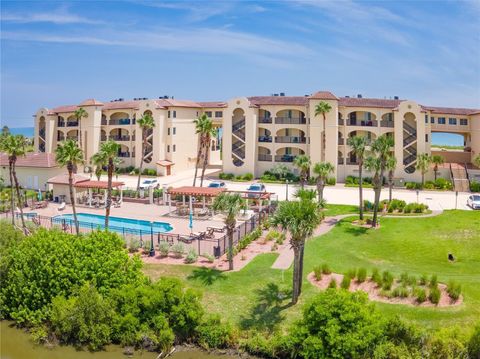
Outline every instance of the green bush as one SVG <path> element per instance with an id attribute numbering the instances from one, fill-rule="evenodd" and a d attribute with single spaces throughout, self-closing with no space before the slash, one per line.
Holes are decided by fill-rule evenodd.
<path id="1" fill-rule="evenodd" d="M 473 192 L 480 192 L 480 182 L 478 182 L 474 180 L 473 179 L 470 183 L 470 191 Z"/>
<path id="2" fill-rule="evenodd" d="M 374 207 L 374 205 L 371 201 L 367 200 L 363 200 L 363 207 L 365 211 L 372 211 Z"/>
<path id="3" fill-rule="evenodd" d="M 395 297 L 405 298 L 408 297 L 409 293 L 408 289 L 407 288 L 402 286 L 398 286 L 392 290 L 392 295 Z"/>
<path id="4" fill-rule="evenodd" d="M 426 290 L 423 288 L 416 288 L 416 289 L 414 294 L 418 303 L 422 303 L 426 301 L 427 297 Z"/>
<path id="5" fill-rule="evenodd" d="M 428 205 L 427 205 L 420 203 L 408 203 L 404 208 L 403 212 L 406 213 L 424 213 L 427 209 L 428 211 Z"/>
<path id="6" fill-rule="evenodd" d="M 185 259 L 185 263 L 190 264 L 194 263 L 198 260 L 198 256 L 194 249 L 190 249 Z"/>
<path id="7" fill-rule="evenodd" d="M 203 348 L 207 350 L 214 349 L 223 349 L 231 346 L 234 342 L 234 338 L 233 331 L 230 325 L 222 323 L 220 315 L 216 314 L 214 315 L 210 315 L 208 318 L 204 319 L 197 329 L 197 341 L 199 345 Z"/>
<path id="8" fill-rule="evenodd" d="M 219 175 L 219 179 L 226 180 L 233 180 L 235 177 L 235 175 L 231 173 L 225 173 L 221 172 Z"/>
<path id="9" fill-rule="evenodd" d="M 406 189 L 420 189 L 422 188 L 422 184 L 421 183 L 413 182 L 406 182 L 405 185 Z"/>
<path id="10" fill-rule="evenodd" d="M 475 328 L 468 342 L 468 353 L 470 358 L 480 358 L 480 323 L 478 323 Z"/>
<path id="11" fill-rule="evenodd" d="M 453 188 L 453 183 L 443 178 L 437 178 L 434 183 L 434 188 L 440 190 L 452 190 Z"/>
<path id="12" fill-rule="evenodd" d="M 352 268 L 347 271 L 347 274 L 352 280 L 356 278 L 357 274 L 357 270 L 356 268 Z"/>
<path id="13" fill-rule="evenodd" d="M 141 245 L 140 241 L 138 238 L 134 237 L 132 238 L 131 238 L 129 242 L 128 249 L 130 253 L 134 253 L 138 251 L 140 249 Z"/>
<path id="14" fill-rule="evenodd" d="M 172 245 L 170 249 L 173 254 L 175 258 L 182 258 L 182 257 L 185 252 L 183 244 L 179 243 Z"/>
<path id="15" fill-rule="evenodd" d="M 204 257 L 209 263 L 213 263 L 215 259 L 216 258 L 212 255 L 207 253 L 205 253 L 201 256 Z"/>
<path id="16" fill-rule="evenodd" d="M 163 257 L 167 257 L 169 253 L 170 249 L 170 247 L 169 243 L 165 241 L 161 241 L 158 246 L 158 250 L 159 250 L 161 256 Z"/>
<path id="17" fill-rule="evenodd" d="M 335 279 L 333 277 L 329 283 L 328 288 L 331 289 L 336 289 L 337 287 L 337 283 Z"/>
<path id="18" fill-rule="evenodd" d="M 313 269 L 315 279 L 318 281 L 320 281 L 322 278 L 322 270 L 321 266 L 315 266 Z"/>
<path id="19" fill-rule="evenodd" d="M 387 211 L 390 213 L 395 212 L 399 212 L 399 213 L 403 212 L 404 207 L 406 206 L 406 202 L 402 200 L 394 199 L 392 199 L 388 205 Z"/>
<path id="20" fill-rule="evenodd" d="M 447 287 L 447 292 L 450 298 L 454 301 L 458 300 L 461 294 L 461 285 L 457 283 L 454 281 L 450 281 Z"/>
<path id="21" fill-rule="evenodd" d="M 336 178 L 334 177 L 329 177 L 331 178 L 327 178 L 326 183 L 326 185 L 330 186 L 334 186 L 336 183 Z"/>
<path id="22" fill-rule="evenodd" d="M 327 275 L 330 274 L 331 274 L 331 272 L 330 268 L 327 263 L 323 263 L 322 266 L 322 273 Z"/>
<path id="23" fill-rule="evenodd" d="M 243 175 L 242 179 L 246 181 L 250 181 L 253 180 L 254 177 L 252 173 L 247 173 Z"/>
<path id="24" fill-rule="evenodd" d="M 360 283 L 364 283 L 367 278 L 367 270 L 364 268 L 359 268 L 359 269 L 357 273 L 357 282 Z"/>
<path id="25" fill-rule="evenodd" d="M 390 290 L 392 286 L 394 279 L 393 275 L 388 271 L 384 271 L 382 275 L 382 288 L 386 290 Z"/>
<path id="26" fill-rule="evenodd" d="M 344 275 L 340 285 L 341 288 L 344 289 L 348 290 L 350 286 L 351 282 L 351 277 L 348 275 Z"/>
<path id="27" fill-rule="evenodd" d="M 156 176 L 157 174 L 156 170 L 154 169 L 145 168 L 142 172 L 142 175 L 151 176 Z"/>
<path id="28" fill-rule="evenodd" d="M 439 286 L 435 286 L 430 288 L 429 298 L 432 303 L 434 304 L 438 304 L 441 296 L 441 293 L 438 287 Z"/>
<path id="29" fill-rule="evenodd" d="M 375 267 L 372 271 L 372 281 L 374 281 L 377 285 L 378 287 L 382 287 L 383 284 L 382 277 L 378 269 L 376 268 Z"/>
<path id="30" fill-rule="evenodd" d="M 283 244 L 283 243 L 285 239 L 285 234 L 276 230 L 270 230 L 265 237 L 266 242 L 267 241 L 270 241 L 275 240 L 276 243 L 280 245 Z"/>

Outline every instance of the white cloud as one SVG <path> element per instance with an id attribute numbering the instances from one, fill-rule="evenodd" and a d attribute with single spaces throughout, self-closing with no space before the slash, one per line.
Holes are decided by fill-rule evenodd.
<path id="1" fill-rule="evenodd" d="M 58 12 L 46 13 L 2 13 L 1 17 L 1 21 L 7 22 L 24 23 L 39 23 L 46 22 L 44 23 L 63 24 L 101 24 L 104 22 L 72 14 L 62 11 L 56 11 Z"/>

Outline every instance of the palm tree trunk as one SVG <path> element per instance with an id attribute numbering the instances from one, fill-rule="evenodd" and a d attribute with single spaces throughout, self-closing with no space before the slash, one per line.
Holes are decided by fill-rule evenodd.
<path id="1" fill-rule="evenodd" d="M 79 141 L 80 149 L 83 151 L 81 152 L 85 152 L 83 147 L 82 138 L 82 133 L 81 118 L 79 118 L 78 120 L 77 118 L 79 129 Z"/>
<path id="2" fill-rule="evenodd" d="M 374 210 L 372 222 L 372 228 L 377 227 L 377 223 L 378 211 L 380 195 L 381 191 L 381 187 L 379 188 L 378 189 L 378 185 L 376 185 L 375 190 L 374 202 L 374 206 L 373 210 Z"/>
<path id="3" fill-rule="evenodd" d="M 320 182 L 317 180 L 316 186 L 317 190 L 318 203 L 320 204 L 322 199 L 322 196 L 320 192 Z"/>
<path id="4" fill-rule="evenodd" d="M 195 187 L 198 170 L 198 167 L 200 162 L 203 146 L 203 135 L 200 137 L 198 149 L 196 162 L 195 171 L 193 182 L 193 186 Z"/>
<path id="5" fill-rule="evenodd" d="M 359 165 L 359 214 L 360 220 L 363 220 L 363 176 L 362 171 L 363 173 L 363 164 L 360 160 Z"/>
<path id="6" fill-rule="evenodd" d="M 392 200 L 393 184 L 393 180 L 389 180 L 389 202 L 393 201 Z"/>
<path id="7" fill-rule="evenodd" d="M 322 147 L 322 154 L 321 159 L 322 157 L 322 162 L 326 161 L 325 160 L 325 156 L 326 142 L 326 118 L 324 113 L 323 116 L 323 130 Z"/>
<path id="8" fill-rule="evenodd" d="M 106 206 L 105 227 L 105 229 L 108 229 L 109 223 L 110 209 L 111 205 L 112 185 L 113 169 L 114 167 L 113 158 L 109 158 L 108 164 L 108 168 L 107 172 L 108 176 L 107 193 Z"/>
<path id="9" fill-rule="evenodd" d="M 300 259 L 297 282 L 298 282 L 298 296 L 301 294 L 303 281 L 303 277 L 304 257 L 304 252 L 305 244 L 303 240 L 302 243 L 300 245 Z"/>
<path id="10" fill-rule="evenodd" d="M 228 241 L 228 253 L 229 269 L 231 272 L 234 268 L 233 261 L 233 244 L 234 226 L 233 228 L 229 226 L 227 227 Z"/>
<path id="11" fill-rule="evenodd" d="M 137 185 L 137 194 L 139 197 L 140 185 L 142 172 L 143 166 L 143 157 L 145 152 L 146 144 L 146 138 L 145 133 L 147 132 L 143 130 L 142 139 L 142 144 L 141 155 L 139 171 Z"/>
<path id="12" fill-rule="evenodd" d="M 9 161 L 9 166 L 10 186 L 10 190 L 11 188 L 10 195 L 11 208 L 12 222 L 13 227 L 15 224 L 15 208 L 14 189 L 14 184 L 13 180 L 12 167 L 13 165 L 11 161 Z"/>
<path id="13" fill-rule="evenodd" d="M 71 201 L 73 214 L 76 233 L 78 236 L 79 234 L 79 225 L 77 217 L 76 207 L 76 203 L 74 195 L 73 186 L 73 165 L 69 163 L 68 165 L 69 185 L 70 199 Z"/>
<path id="14" fill-rule="evenodd" d="M 20 193 L 20 187 L 19 185 L 15 167 L 15 160 L 13 160 L 12 163 L 12 173 L 15 183 L 16 192 L 17 196 L 17 201 L 18 201 L 21 219 L 22 227 L 24 234 L 27 234 L 27 230 L 23 214 L 23 204 L 22 197 Z"/>
<path id="15" fill-rule="evenodd" d="M 298 302 L 299 292 L 299 282 L 298 282 L 300 267 L 301 259 L 301 255 L 300 250 L 296 244 L 292 244 L 292 246 L 294 253 L 294 264 L 293 273 L 292 294 L 292 304 L 296 304 Z"/>
<path id="16" fill-rule="evenodd" d="M 422 189 L 424 185 L 424 175 L 425 175 L 423 171 L 422 172 Z"/>
<path id="17" fill-rule="evenodd" d="M 323 195 L 325 184 L 323 178 L 320 182 L 319 189 L 319 202 L 320 204 L 323 200 Z"/>
<path id="18" fill-rule="evenodd" d="M 200 187 L 204 186 L 203 185 L 203 182 L 206 168 L 208 163 L 209 154 L 210 146 L 210 139 L 208 136 L 205 140 L 204 151 L 204 157 L 202 169 Z"/>
<path id="19" fill-rule="evenodd" d="M 434 179 L 436 182 L 437 178 L 437 173 L 438 171 L 437 164 L 434 169 Z"/>

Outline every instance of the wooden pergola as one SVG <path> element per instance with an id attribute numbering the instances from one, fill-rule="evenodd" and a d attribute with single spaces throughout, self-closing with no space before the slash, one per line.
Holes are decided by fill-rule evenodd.
<path id="1" fill-rule="evenodd" d="M 88 189 L 88 207 L 92 207 L 93 198 L 93 194 L 92 189 L 104 190 L 104 195 L 106 199 L 106 194 L 108 187 L 108 181 L 102 181 L 86 180 L 88 181 L 77 182 L 74 186 L 75 188 Z M 120 203 L 123 199 L 123 190 L 124 182 L 112 181 L 112 188 L 120 189 Z"/>
<path id="2" fill-rule="evenodd" d="M 206 198 L 212 198 L 216 197 L 227 190 L 224 188 L 197 187 L 189 186 L 184 186 L 177 188 L 171 188 L 167 190 L 167 198 L 169 209 L 169 214 L 171 211 L 171 201 L 172 196 L 182 196 L 182 200 L 183 206 L 186 206 L 186 196 L 193 197 L 202 197 L 203 210 L 206 206 Z"/>

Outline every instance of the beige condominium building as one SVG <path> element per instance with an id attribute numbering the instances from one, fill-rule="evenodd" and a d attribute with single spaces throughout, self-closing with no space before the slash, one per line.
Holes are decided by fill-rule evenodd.
<path id="1" fill-rule="evenodd" d="M 58 142 L 66 138 L 79 138 L 80 131 L 86 158 L 90 158 L 99 148 L 101 142 L 110 137 L 122 145 L 119 155 L 124 160 L 122 165 L 139 167 L 143 157 L 145 168 L 155 168 L 160 175 L 167 175 L 182 170 L 194 167 L 197 155 L 198 137 L 195 133 L 194 119 L 204 113 L 213 119 L 215 125 L 222 128 L 221 137 L 223 171 L 237 174 L 252 173 L 258 177 L 278 163 L 293 167 L 293 159 L 300 154 L 307 154 L 313 162 L 328 161 L 335 164 L 335 176 L 340 183 L 349 175 L 357 175 L 357 160 L 347 143 L 348 138 L 357 135 L 366 136 L 372 140 L 383 134 L 393 137 L 395 145 L 393 150 L 398 162 L 394 177 L 399 181 L 419 181 L 420 175 L 415 169 L 417 155 L 421 153 L 431 153 L 431 136 L 434 131 L 461 134 L 464 139 L 464 151 L 444 151 L 440 153 L 448 164 L 441 169 L 446 176 L 466 177 L 474 156 L 480 154 L 480 110 L 459 108 L 449 108 L 425 106 L 411 100 L 391 99 L 376 99 L 357 97 L 338 97 L 327 91 L 321 91 L 307 96 L 285 96 L 281 94 L 272 96 L 242 97 L 231 99 L 226 102 L 203 102 L 181 101 L 166 97 L 155 99 L 140 98 L 129 101 L 119 100 L 103 103 L 93 100 L 87 100 L 77 105 L 63 106 L 52 109 L 41 108 L 35 115 L 35 143 L 39 152 L 53 152 Z M 148 135 L 147 151 L 142 155 L 141 130 L 135 121 L 148 112 L 153 116 L 156 126 Z M 329 103 L 331 107 L 324 122 L 322 115 L 315 115 L 315 106 L 322 101 Z M 213 139 L 210 162 L 220 161 L 220 140 Z M 88 114 L 79 124 L 73 112 L 80 107 L 84 108 Z M 453 173 L 449 166 L 450 162 L 456 164 Z M 326 135 L 323 143 L 323 130 Z"/>

